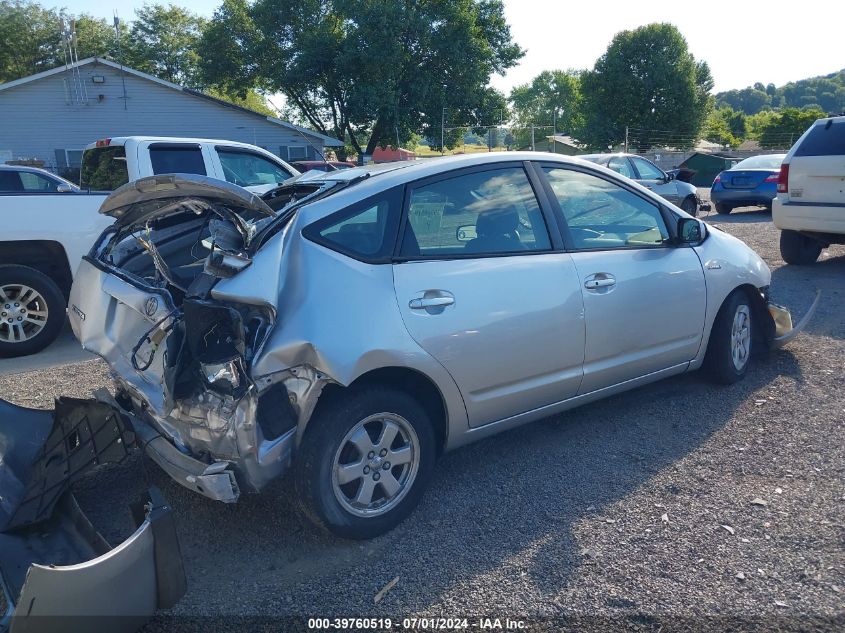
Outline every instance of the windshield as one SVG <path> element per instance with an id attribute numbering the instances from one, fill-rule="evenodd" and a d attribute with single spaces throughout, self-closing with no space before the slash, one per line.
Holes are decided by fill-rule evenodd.
<path id="1" fill-rule="evenodd" d="M 764 169 L 779 170 L 781 164 L 786 154 L 773 154 L 771 155 L 761 155 L 748 158 L 735 165 L 732 169 L 736 170 L 745 169 Z"/>

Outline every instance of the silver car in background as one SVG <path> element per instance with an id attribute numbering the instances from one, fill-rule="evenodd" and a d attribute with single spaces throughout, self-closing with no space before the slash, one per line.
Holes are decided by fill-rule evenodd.
<path id="1" fill-rule="evenodd" d="M 343 537 L 369 538 L 392 528 L 412 511 L 431 477 L 439 454 L 487 436 L 662 378 L 703 367 L 720 383 L 742 379 L 754 346 L 781 345 L 794 335 L 787 311 L 768 303 L 770 270 L 744 243 L 690 216 L 647 189 L 600 166 L 552 154 L 492 153 L 303 175 L 260 197 L 239 187 L 202 176 L 179 174 L 146 178 L 117 189 L 100 210 L 116 218 L 80 266 L 70 298 L 70 321 L 83 346 L 105 358 L 116 376 L 116 397 L 102 396 L 129 423 L 143 449 L 179 483 L 210 498 L 230 503 L 290 470 L 305 512 L 318 524 Z"/>
<path id="2" fill-rule="evenodd" d="M 699 209 L 700 203 L 695 186 L 689 183 L 678 179 L 672 174 L 668 174 L 646 158 L 633 154 L 616 153 L 612 154 L 597 154 L 579 155 L 578 158 L 601 165 L 635 181 L 683 210 L 695 218 Z"/>

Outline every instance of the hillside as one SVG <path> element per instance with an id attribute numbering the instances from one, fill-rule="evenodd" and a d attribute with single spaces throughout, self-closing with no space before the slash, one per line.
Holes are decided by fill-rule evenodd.
<path id="1" fill-rule="evenodd" d="M 717 107 L 730 107 L 750 115 L 772 108 L 794 107 L 801 108 L 817 107 L 829 113 L 840 113 L 845 111 L 845 68 L 837 72 L 788 83 L 780 87 L 776 87 L 771 83 L 765 86 L 759 82 L 744 89 L 722 92 L 715 95 Z"/>

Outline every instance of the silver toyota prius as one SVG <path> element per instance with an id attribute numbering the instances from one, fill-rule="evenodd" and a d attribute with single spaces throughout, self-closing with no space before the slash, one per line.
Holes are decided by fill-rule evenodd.
<path id="1" fill-rule="evenodd" d="M 561 411 L 666 377 L 702 368 L 719 383 L 733 383 L 746 374 L 752 350 L 787 343 L 808 319 L 793 328 L 788 311 L 769 302 L 770 270 L 743 242 L 694 218 L 633 181 L 599 165 L 552 154 L 510 152 L 408 162 L 302 175 L 259 197 L 239 187 L 202 176 L 179 174 L 154 176 L 125 185 L 107 198 L 100 211 L 116 218 L 80 265 L 69 301 L 70 321 L 80 342 L 111 364 L 117 394 L 99 396 L 131 427 L 138 445 L 179 483 L 212 499 L 231 503 L 289 470 L 306 514 L 318 524 L 343 537 L 368 538 L 387 531 L 413 512 L 443 451 Z"/>

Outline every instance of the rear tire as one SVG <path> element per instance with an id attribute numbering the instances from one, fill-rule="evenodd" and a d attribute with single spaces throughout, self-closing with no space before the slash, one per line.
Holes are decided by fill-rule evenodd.
<path id="1" fill-rule="evenodd" d="M 822 244 L 811 238 L 790 230 L 782 230 L 780 238 L 780 250 L 782 257 L 786 263 L 796 265 L 808 265 L 816 262 L 822 250 Z"/>
<path id="2" fill-rule="evenodd" d="M 724 215 L 730 214 L 733 209 L 731 205 L 724 203 L 716 203 L 715 206 L 717 213 Z"/>
<path id="3" fill-rule="evenodd" d="M 294 467 L 294 482 L 298 498 L 305 514 L 318 526 L 340 537 L 352 539 L 369 539 L 389 531 L 406 518 L 417 505 L 431 477 L 436 457 L 435 433 L 425 409 L 413 398 L 404 392 L 378 386 L 350 390 L 319 407 L 308 424 Z M 384 439 L 388 429 L 395 434 L 393 440 Z"/>
<path id="4" fill-rule="evenodd" d="M 691 216 L 696 217 L 698 210 L 698 202 L 694 196 L 690 195 L 683 200 L 680 208 Z"/>
<path id="5" fill-rule="evenodd" d="M 43 273 L 27 266 L 14 265 L 0 266 L 0 357 L 17 357 L 33 354 L 45 348 L 56 339 L 64 325 L 67 305 L 63 294 L 56 283 Z"/>
<path id="6" fill-rule="evenodd" d="M 727 297 L 719 311 L 712 327 L 704 362 L 704 368 L 712 381 L 722 384 L 732 384 L 742 379 L 746 374 L 751 355 L 754 334 L 753 311 L 748 295 L 742 290 L 737 289 Z"/>

